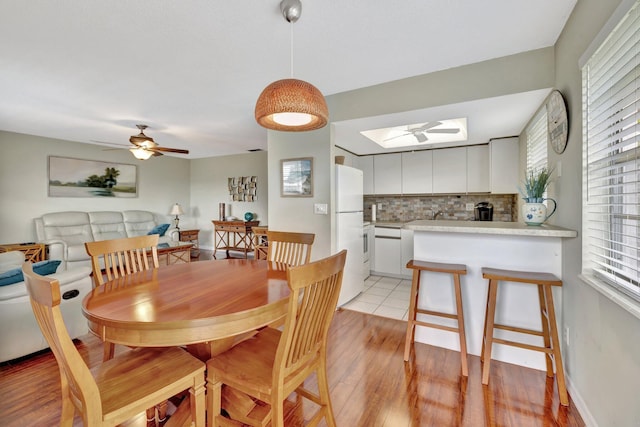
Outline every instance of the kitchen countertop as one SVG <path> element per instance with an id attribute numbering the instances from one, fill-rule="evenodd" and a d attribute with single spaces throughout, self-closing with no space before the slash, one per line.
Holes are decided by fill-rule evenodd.
<path id="1" fill-rule="evenodd" d="M 395 228 L 399 229 L 404 228 L 402 227 L 408 223 L 403 221 L 401 222 L 381 221 L 375 221 L 377 222 L 372 222 L 370 223 L 376 227 L 391 228 Z"/>
<path id="2" fill-rule="evenodd" d="M 555 237 L 560 237 L 565 238 L 577 236 L 577 231 L 551 225 L 531 226 L 522 223 L 514 222 L 482 221 L 462 221 L 440 220 L 417 220 L 405 223 L 400 223 L 400 228 L 404 228 L 416 231 L 428 231 L 457 233 L 513 235 L 526 236 Z"/>

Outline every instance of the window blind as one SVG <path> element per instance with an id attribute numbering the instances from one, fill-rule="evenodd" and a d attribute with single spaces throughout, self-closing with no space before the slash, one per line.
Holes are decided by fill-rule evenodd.
<path id="1" fill-rule="evenodd" d="M 547 116 L 546 109 L 543 105 L 538 111 L 525 130 L 527 154 L 527 170 L 540 170 L 543 168 L 547 167 Z"/>
<path id="2" fill-rule="evenodd" d="M 636 2 L 582 68 L 584 189 L 583 204 L 583 273 L 590 274 L 640 301 L 640 259 L 639 255 L 640 235 L 640 1 Z"/>

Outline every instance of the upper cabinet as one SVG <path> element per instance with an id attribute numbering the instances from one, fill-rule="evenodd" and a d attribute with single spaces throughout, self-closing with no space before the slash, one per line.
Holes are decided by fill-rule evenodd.
<path id="1" fill-rule="evenodd" d="M 357 159 L 357 167 L 363 171 L 363 193 L 369 195 L 375 194 L 374 189 L 374 156 L 362 156 Z"/>
<path id="2" fill-rule="evenodd" d="M 465 193 L 467 181 L 467 153 L 465 147 L 457 147 L 455 148 L 433 150 L 433 193 Z"/>
<path id="3" fill-rule="evenodd" d="M 489 145 L 490 149 L 490 159 L 491 163 L 490 172 L 490 192 L 496 194 L 518 194 L 518 185 L 521 178 L 519 175 L 519 142 L 517 137 L 511 138 L 504 138 L 491 140 Z"/>
<path id="4" fill-rule="evenodd" d="M 357 159 L 357 166 L 364 172 L 364 195 L 430 194 L 455 194 L 476 193 L 517 194 L 519 179 L 519 154 L 518 137 L 492 140 L 489 144 L 472 146 L 376 155 L 362 156 Z"/>
<path id="5" fill-rule="evenodd" d="M 401 156 L 402 158 L 401 172 L 402 178 L 402 186 L 403 194 L 431 194 L 433 191 L 433 181 L 432 170 L 433 150 L 424 150 L 413 152 L 403 152 Z"/>
<path id="6" fill-rule="evenodd" d="M 467 147 L 467 176 L 466 191 L 469 193 L 485 193 L 490 191 L 490 150 L 488 145 L 479 145 Z"/>
<path id="7" fill-rule="evenodd" d="M 394 154 L 373 155 L 374 185 L 374 194 L 402 194 L 401 167 L 401 153 L 392 153 Z"/>

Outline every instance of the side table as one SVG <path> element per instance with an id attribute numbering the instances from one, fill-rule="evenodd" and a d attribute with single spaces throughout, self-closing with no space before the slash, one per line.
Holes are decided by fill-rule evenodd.
<path id="1" fill-rule="evenodd" d="M 179 230 L 179 240 L 182 242 L 189 242 L 193 244 L 190 254 L 191 258 L 197 258 L 200 256 L 199 245 L 199 229 L 192 229 L 188 230 Z"/>
<path id="2" fill-rule="evenodd" d="M 0 253 L 12 251 L 22 251 L 25 255 L 25 261 L 29 261 L 34 263 L 45 260 L 45 244 L 38 243 L 32 242 L 27 243 L 1 244 L 0 247 Z"/>

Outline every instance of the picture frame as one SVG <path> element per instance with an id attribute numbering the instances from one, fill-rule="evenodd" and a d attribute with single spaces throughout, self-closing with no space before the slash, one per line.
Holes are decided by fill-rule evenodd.
<path id="1" fill-rule="evenodd" d="M 134 198 L 138 196 L 137 166 L 129 164 L 53 156 L 48 157 L 48 197 L 105 197 Z"/>
<path id="2" fill-rule="evenodd" d="M 281 160 L 281 197 L 313 197 L 313 158 L 308 157 L 302 158 L 285 159 Z"/>

